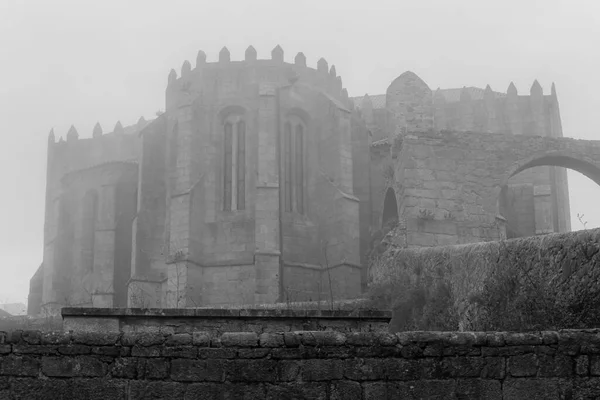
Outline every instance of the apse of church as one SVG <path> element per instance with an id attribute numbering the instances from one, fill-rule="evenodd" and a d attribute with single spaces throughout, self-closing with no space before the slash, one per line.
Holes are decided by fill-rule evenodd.
<path id="1" fill-rule="evenodd" d="M 415 73 L 407 72 L 395 79 L 384 94 L 350 99 L 335 66 L 320 58 L 313 69 L 302 52 L 286 63 L 282 47 L 276 46 L 268 59 L 260 59 L 251 45 L 240 62 L 233 60 L 225 47 L 211 63 L 201 50 L 194 65 L 185 60 L 178 75 L 173 69 L 167 76 L 165 111 L 149 122 L 142 118 L 134 125 L 124 127 L 119 121 L 108 134 L 97 124 L 89 138 L 80 137 L 75 127 L 57 141 L 52 131 L 49 136 L 43 262 L 31 282 L 32 310 L 65 306 L 124 307 L 190 307 L 224 304 L 253 304 L 354 298 L 365 292 L 368 260 L 373 239 L 393 220 L 406 234 L 396 245 L 414 247 L 498 239 L 507 234 L 521 236 L 569 229 L 566 175 L 553 167 L 535 167 L 507 182 L 493 211 L 464 208 L 466 194 L 458 188 L 427 189 L 427 185 L 436 185 L 426 171 L 416 172 L 419 154 L 402 157 L 402 147 L 416 141 L 414 153 L 428 151 L 414 135 L 435 131 L 470 131 L 562 137 L 555 89 L 545 96 L 536 83 L 528 96 L 518 95 L 513 84 L 506 93 L 474 88 L 432 90 Z M 425 225 L 444 230 L 444 243 L 431 239 L 423 231 Z M 450 203 L 463 214 L 445 215 L 443 206 Z M 464 222 L 479 212 L 486 222 Z M 438 164 L 454 162 L 440 157 Z M 511 230 L 497 223 L 505 220 Z"/>

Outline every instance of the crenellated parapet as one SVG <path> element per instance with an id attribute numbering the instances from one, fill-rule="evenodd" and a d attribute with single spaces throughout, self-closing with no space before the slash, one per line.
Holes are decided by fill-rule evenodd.
<path id="1" fill-rule="evenodd" d="M 493 91 L 489 84 L 483 89 L 475 87 L 430 90 L 425 82 L 412 72 L 404 72 L 390 84 L 385 95 L 368 95 L 368 102 L 363 98 L 354 98 L 364 117 L 377 123 L 380 129 L 386 129 L 396 135 L 406 131 L 448 130 L 461 131 L 472 131 L 557 137 L 562 136 L 556 91 L 553 83 L 549 94 L 545 94 L 541 85 L 536 79 L 531 86 L 528 94 L 519 94 L 516 85 L 511 82 L 505 93 Z M 390 123 L 384 117 L 384 109 L 393 116 Z"/>
<path id="2" fill-rule="evenodd" d="M 307 66 L 305 55 L 301 52 L 297 53 L 293 62 L 286 62 L 284 51 L 278 44 L 272 51 L 270 59 L 259 59 L 256 50 L 253 46 L 249 46 L 245 51 L 243 60 L 232 59 L 230 52 L 225 46 L 220 51 L 216 61 L 207 61 L 207 54 L 199 50 L 196 60 L 196 65 L 193 69 L 189 61 L 184 61 L 179 76 L 173 68 L 169 73 L 167 83 L 166 95 L 167 111 L 179 108 L 199 99 L 208 98 L 226 98 L 252 90 L 252 86 L 270 85 L 274 87 L 285 86 L 298 82 L 315 87 L 342 102 L 347 109 L 354 109 L 354 104 L 348 97 L 348 92 L 343 86 L 342 78 L 338 75 L 335 65 L 330 66 L 324 58 L 320 58 L 315 69 Z"/>
<path id="3" fill-rule="evenodd" d="M 60 177 L 67 173 L 103 163 L 117 161 L 137 161 L 139 155 L 138 150 L 139 134 L 148 123 L 142 116 L 135 125 L 123 126 L 120 121 L 116 123 L 112 132 L 104 133 L 100 123 L 96 123 L 90 135 L 81 135 L 73 124 L 64 135 L 56 135 L 53 128 L 48 135 L 48 178 L 49 188 L 58 191 Z"/>

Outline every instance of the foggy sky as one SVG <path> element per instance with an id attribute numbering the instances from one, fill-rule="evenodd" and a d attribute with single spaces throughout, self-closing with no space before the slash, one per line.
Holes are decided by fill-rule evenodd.
<path id="1" fill-rule="evenodd" d="M 164 96 L 169 70 L 174 67 L 178 73 L 185 59 L 195 65 L 197 50 L 205 50 L 209 61 L 215 61 L 222 46 L 228 46 L 233 61 L 243 59 L 245 47 L 254 45 L 260 58 L 269 58 L 271 49 L 280 43 L 289 63 L 300 50 L 306 55 L 308 65 L 314 67 L 321 56 L 334 65 L 350 95 L 383 94 L 393 79 L 408 69 L 420 76 L 432 89 L 490 85 L 494 91 L 504 92 L 512 80 L 521 94 L 527 94 L 534 79 L 538 79 L 547 95 L 553 81 L 556 85 L 565 136 L 586 139 L 600 139 L 600 129 L 596 126 L 600 105 L 600 1 L 566 0 L 424 0 L 407 2 L 399 0 L 322 0 L 318 1 L 256 0 L 174 1 L 0 0 L 0 121 L 3 127 L 0 148 L 0 222 L 0 301 L 26 301 L 30 278 L 42 261 L 42 252 L 47 134 L 53 127 L 58 141 L 73 123 L 82 138 L 90 137 L 96 121 L 109 133 L 119 119 L 123 125 L 134 124 L 141 115 L 150 120 L 158 110 L 164 110 Z M 583 228 L 574 215 L 583 212 L 590 228 L 600 226 L 600 189 L 590 180 L 577 173 L 569 172 L 573 229 Z"/>

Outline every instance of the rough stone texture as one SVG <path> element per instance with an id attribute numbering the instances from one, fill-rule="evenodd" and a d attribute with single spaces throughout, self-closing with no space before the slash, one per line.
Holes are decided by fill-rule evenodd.
<path id="1" fill-rule="evenodd" d="M 536 81 L 528 95 L 518 94 L 514 86 L 509 87 L 508 93 L 495 92 L 490 88 L 465 87 L 461 89 L 438 89 L 432 94 L 426 84 L 411 72 L 405 72 L 392 82 L 384 95 L 372 95 L 354 99 L 362 114 L 373 137 L 372 152 L 379 153 L 383 147 L 389 153 L 396 145 L 392 134 L 428 131 L 433 129 L 439 131 L 493 133 L 503 136 L 522 135 L 555 138 L 563 137 L 558 100 L 554 87 L 550 94 L 544 95 L 541 86 Z M 512 204 L 502 210 L 510 232 L 518 236 L 527 236 L 541 233 L 568 232 L 571 226 L 566 171 L 563 167 L 572 168 L 556 159 L 524 171 L 506 181 L 507 197 L 502 196 L 501 201 Z M 534 212 L 516 215 L 515 211 L 520 208 L 535 208 Z M 520 193 L 509 193 L 519 186 L 518 192 L 524 187 L 527 192 L 523 197 Z M 379 201 L 374 197 L 373 210 L 377 209 Z M 529 190 L 537 192 L 534 200 L 529 195 Z M 451 161 L 445 160 L 446 166 Z M 519 145 L 513 148 L 518 151 Z M 422 206 L 429 208 L 430 204 Z"/>
<path id="2" fill-rule="evenodd" d="M 439 293 L 438 288 L 444 287 L 451 301 L 444 313 L 458 313 L 459 325 L 454 328 L 468 330 L 478 326 L 478 305 L 471 300 L 476 296 L 485 295 L 500 272 L 511 277 L 517 282 L 526 283 L 533 279 L 543 285 L 545 294 L 558 304 L 573 305 L 582 295 L 589 304 L 596 304 L 600 295 L 596 283 L 600 278 L 600 229 L 554 234 L 492 242 L 430 248 L 410 249 L 390 248 L 384 255 L 383 261 L 372 267 L 373 288 L 393 288 L 401 279 L 408 289 L 416 287 L 417 277 L 425 290 Z M 396 329 L 401 329 L 410 320 L 408 310 L 394 312 L 391 324 Z M 544 338 L 544 343 L 555 344 L 557 339 L 548 334 Z M 529 339 L 528 345 L 538 345 L 539 338 Z M 521 336 L 513 340 L 525 341 Z M 506 337 L 507 344 L 514 339 Z M 416 304 L 406 304 L 410 308 Z"/>
<path id="3" fill-rule="evenodd" d="M 364 172 L 369 155 L 367 130 L 341 86 L 337 76 L 302 65 L 283 63 L 283 52 L 278 50 L 272 60 L 255 60 L 251 55 L 245 62 L 232 62 L 225 48 L 218 63 L 200 62 L 194 70 L 185 62 L 180 79 L 173 70 L 167 86 L 165 112 L 153 121 L 123 128 L 119 122 L 117 132 L 103 134 L 98 126 L 92 138 L 81 138 L 72 127 L 68 143 L 49 137 L 44 261 L 41 270 L 44 278 L 31 281 L 32 314 L 43 304 L 45 309 L 77 305 L 89 307 L 159 307 L 172 308 L 225 304 L 258 304 L 279 301 L 306 301 L 329 297 L 336 299 L 357 297 L 364 286 L 365 235 L 361 243 L 360 229 L 368 233 L 368 178 Z M 224 154 L 225 120 L 243 121 L 245 127 L 243 143 L 234 133 L 232 163 L 231 207 L 226 206 Z M 287 175 L 288 167 L 276 157 L 286 144 L 279 140 L 287 122 L 303 127 L 302 141 L 294 139 L 294 147 L 300 144 L 302 159 L 293 162 L 302 167 Z M 303 187 L 303 197 L 295 193 L 293 211 L 279 203 L 291 178 L 294 188 Z M 97 202 L 85 203 L 85 192 L 97 189 Z M 298 76 L 298 82 L 289 88 L 290 72 Z M 119 179 L 133 169 L 133 179 Z M 361 161 L 354 165 L 355 152 L 362 154 Z"/>
<path id="4" fill-rule="evenodd" d="M 63 332 L 76 331 L 75 341 L 94 340 L 96 345 L 108 344 L 97 340 L 98 332 L 112 335 L 110 340 L 114 341 L 120 332 L 124 332 L 127 339 L 136 334 L 163 332 L 173 334 L 167 343 L 168 346 L 209 345 L 210 339 L 196 331 L 205 331 L 215 335 L 224 335 L 220 338 L 222 346 L 256 347 L 258 341 L 272 343 L 264 347 L 272 347 L 274 343 L 282 342 L 283 338 L 259 335 L 305 330 L 323 331 L 312 339 L 319 341 L 336 340 L 335 332 L 382 332 L 386 330 L 392 314 L 388 311 L 362 310 L 347 311 L 341 310 L 272 310 L 250 309 L 151 309 L 144 310 L 132 309 L 66 308 L 62 308 Z M 245 334 L 231 334 L 229 332 L 245 332 Z M 148 346 L 148 342 L 141 345 Z"/>
<path id="5" fill-rule="evenodd" d="M 257 399 L 307 398 L 316 399 L 394 399 L 398 398 L 491 399 L 523 399 L 596 398 L 600 396 L 600 381 L 596 367 L 587 369 L 587 359 L 597 364 L 600 329 L 520 334 L 501 332 L 407 332 L 396 334 L 370 333 L 287 332 L 285 341 L 275 339 L 274 334 L 254 335 L 243 331 L 214 336 L 207 332 L 194 332 L 194 336 L 207 338 L 189 344 L 192 336 L 179 334 L 98 335 L 59 334 L 61 344 L 49 345 L 29 338 L 44 337 L 35 332 L 9 332 L 9 353 L 0 356 L 0 398 L 21 399 L 154 399 L 222 398 Z M 101 354 L 75 355 L 47 355 L 48 346 L 55 349 L 77 345 L 100 349 Z M 184 344 L 197 352 L 183 355 L 171 351 L 174 346 Z M 578 350 L 572 351 L 559 344 L 574 341 L 578 344 Z M 441 354 L 428 355 L 426 350 L 434 345 L 442 350 Z M 543 342 L 550 336 L 556 339 L 552 345 Z M 213 350 L 211 357 L 205 357 L 206 350 Z M 491 357 L 484 355 L 492 350 L 497 354 Z M 546 359 L 551 351 L 555 362 Z M 550 364 L 555 366 L 552 374 L 548 374 Z M 136 353 L 136 348 L 146 348 L 145 352 Z M 208 340 L 213 348 L 205 347 Z"/>
<path id="6" fill-rule="evenodd" d="M 382 101 L 365 97 L 357 108 L 324 58 L 316 69 L 307 67 L 301 56 L 295 64 L 284 63 L 282 49 L 277 49 L 270 60 L 255 60 L 256 50 L 250 48 L 245 61 L 232 61 L 228 49 L 222 49 L 218 62 L 208 64 L 202 52 L 195 70 L 185 61 L 180 78 L 174 70 L 169 74 L 164 113 L 154 120 L 123 128 L 118 122 L 115 132 L 104 134 L 98 125 L 91 138 L 81 138 L 73 127 L 63 142 L 49 136 L 43 262 L 30 284 L 30 313 L 68 306 L 166 308 L 354 298 L 366 289 L 368 253 L 374 234 L 382 228 L 385 196 L 389 188 L 396 199 L 394 215 L 399 215 L 403 225 L 394 240 L 399 246 L 425 247 L 501 239 L 507 230 L 512 237 L 570 229 L 566 175 L 562 167 L 573 168 L 598 181 L 598 143 L 563 139 L 556 93 L 545 96 L 537 89 L 528 97 L 469 88 L 434 92 L 413 72 L 405 72 L 391 83 Z M 245 144 L 238 158 L 232 153 L 232 189 L 226 189 L 224 159 L 225 121 L 244 121 Z M 286 153 L 283 131 L 288 122 L 303 127 L 302 167 L 289 174 L 290 167 L 277 156 Z M 484 133 L 432 133 L 432 129 Z M 289 207 L 285 201 L 293 186 L 293 202 Z M 235 178 L 242 164 L 245 176 Z"/>
<path id="7" fill-rule="evenodd" d="M 462 132 L 414 132 L 403 137 L 396 167 L 394 187 L 398 201 L 399 216 L 406 221 L 407 243 L 409 247 L 430 247 L 501 239 L 505 237 L 506 220 L 497 218 L 502 211 L 509 219 L 512 235 L 523 236 L 559 231 L 554 197 L 556 188 L 532 174 L 530 191 L 500 190 L 510 184 L 511 177 L 530 168 L 546 165 L 553 165 L 577 170 L 596 182 L 600 182 L 600 142 L 537 136 L 489 134 Z M 526 211 L 530 213 L 517 225 L 512 224 Z"/>

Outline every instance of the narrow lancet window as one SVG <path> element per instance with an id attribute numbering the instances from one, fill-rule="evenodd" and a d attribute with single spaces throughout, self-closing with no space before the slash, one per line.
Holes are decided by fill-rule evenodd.
<path id="1" fill-rule="evenodd" d="M 284 177 L 285 211 L 289 212 L 304 213 L 304 178 L 304 136 L 305 128 L 302 122 L 298 118 L 294 118 L 284 124 L 284 141 L 283 145 L 284 169 Z"/>
<path id="2" fill-rule="evenodd" d="M 82 208 L 82 233 L 81 258 L 82 268 L 89 272 L 93 272 L 94 262 L 95 233 L 98 214 L 98 193 L 94 190 L 89 190 L 84 197 Z"/>
<path id="3" fill-rule="evenodd" d="M 237 187 L 236 185 L 237 193 L 237 210 L 245 210 L 245 163 L 245 132 L 246 128 L 244 120 L 240 120 L 237 124 Z"/>
<path id="4" fill-rule="evenodd" d="M 232 115 L 225 119 L 224 128 L 224 163 L 223 186 L 223 209 L 227 211 L 244 210 L 246 197 L 246 136 L 246 123 L 242 117 L 238 115 Z"/>
<path id="5" fill-rule="evenodd" d="M 304 129 L 301 124 L 297 124 L 295 132 L 295 180 L 295 189 L 296 211 L 302 214 L 304 211 L 304 203 L 303 199 L 304 193 L 304 177 L 303 154 L 303 137 Z"/>
<path id="6" fill-rule="evenodd" d="M 224 211 L 230 211 L 232 203 L 231 199 L 232 195 L 232 138 L 233 134 L 232 130 L 233 126 L 231 122 L 226 122 L 224 131 L 225 135 L 224 140 Z"/>
<path id="7" fill-rule="evenodd" d="M 284 190 L 285 196 L 285 211 L 290 212 L 292 211 L 292 178 L 293 174 L 291 157 L 292 153 L 292 130 L 291 125 L 289 122 L 285 124 L 284 131 L 284 136 L 285 172 Z"/>

